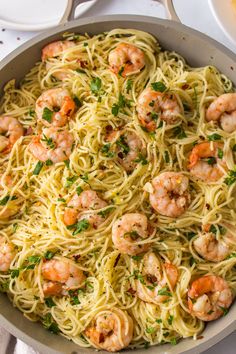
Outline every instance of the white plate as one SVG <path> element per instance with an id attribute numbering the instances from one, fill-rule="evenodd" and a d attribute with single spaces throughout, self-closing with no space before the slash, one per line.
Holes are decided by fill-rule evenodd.
<path id="1" fill-rule="evenodd" d="M 236 1 L 234 0 L 207 0 L 209 1 L 209 5 L 213 13 L 218 24 L 229 39 L 235 44 L 236 44 Z"/>
<path id="2" fill-rule="evenodd" d="M 16 30 L 29 31 L 38 31 L 46 29 L 57 25 L 62 17 L 66 8 L 67 0 L 0 0 L 0 27 L 2 27 Z M 76 17 L 81 16 L 85 12 L 92 6 L 93 6 L 96 0 L 80 4 L 76 10 Z"/>

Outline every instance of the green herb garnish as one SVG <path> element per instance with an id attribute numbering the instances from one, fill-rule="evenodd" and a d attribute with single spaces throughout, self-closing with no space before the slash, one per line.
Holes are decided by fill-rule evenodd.
<path id="1" fill-rule="evenodd" d="M 81 186 L 79 186 L 76 188 L 76 192 L 78 196 L 83 192 L 83 190 Z"/>
<path id="2" fill-rule="evenodd" d="M 110 207 L 106 209 L 99 212 L 98 211 L 98 215 L 102 216 L 104 219 L 111 211 L 112 209 L 113 211 L 114 207 Z"/>
<path id="3" fill-rule="evenodd" d="M 164 287 L 158 291 L 158 295 L 170 296 L 171 298 L 172 295 L 170 291 L 169 291 L 167 287 Z"/>
<path id="4" fill-rule="evenodd" d="M 65 187 L 67 188 L 71 187 L 78 178 L 77 176 L 73 176 L 71 177 L 67 177 L 66 179 L 66 183 Z"/>
<path id="5" fill-rule="evenodd" d="M 225 178 L 224 183 L 229 186 L 235 183 L 236 181 L 236 169 L 234 170 L 229 170 L 228 173 L 228 177 Z"/>
<path id="6" fill-rule="evenodd" d="M 134 162 L 141 163 L 143 165 L 147 165 L 148 163 L 147 158 L 146 160 L 145 156 L 143 156 L 140 152 L 138 155 L 138 158 L 135 159 Z"/>
<path id="7" fill-rule="evenodd" d="M 178 139 L 182 139 L 187 137 L 186 133 L 185 132 L 181 126 L 178 126 L 174 128 L 173 131 L 174 136 L 178 137 L 176 138 Z"/>
<path id="8" fill-rule="evenodd" d="M 126 90 L 128 94 L 131 89 L 133 84 L 133 81 L 130 79 L 128 79 L 126 85 Z"/>
<path id="9" fill-rule="evenodd" d="M 56 305 L 52 299 L 53 298 L 49 297 L 45 299 L 45 305 L 46 303 L 47 307 L 52 308 L 53 306 L 57 306 Z"/>
<path id="10" fill-rule="evenodd" d="M 42 161 L 38 161 L 33 171 L 33 175 L 39 175 L 40 172 L 43 167 L 43 165 L 44 165 Z"/>
<path id="11" fill-rule="evenodd" d="M 45 107 L 43 111 L 42 118 L 45 120 L 49 123 L 53 122 L 52 121 L 52 119 L 54 112 L 49 109 L 50 108 Z"/>
<path id="12" fill-rule="evenodd" d="M 158 82 L 151 83 L 151 86 L 154 91 L 163 92 L 166 90 L 167 90 L 167 88 L 163 82 L 160 81 Z"/>
<path id="13" fill-rule="evenodd" d="M 222 139 L 222 136 L 216 133 L 212 133 L 214 134 L 208 135 L 208 137 L 207 137 L 209 141 L 217 141 Z"/>
<path id="14" fill-rule="evenodd" d="M 88 221 L 89 220 L 83 219 L 79 221 L 75 224 L 67 226 L 67 229 L 72 230 L 74 230 L 72 234 L 74 236 L 88 229 L 90 225 Z"/>
<path id="15" fill-rule="evenodd" d="M 98 94 L 99 90 L 101 89 L 102 83 L 101 79 L 98 77 L 94 78 L 93 78 L 90 85 L 90 90 L 91 88 L 92 93 L 97 94 Z"/>
<path id="16" fill-rule="evenodd" d="M 18 199 L 16 198 L 18 197 L 14 196 L 11 197 L 7 195 L 8 196 L 6 196 L 0 200 L 0 206 L 3 206 L 7 204 L 9 200 L 10 201 Z"/>

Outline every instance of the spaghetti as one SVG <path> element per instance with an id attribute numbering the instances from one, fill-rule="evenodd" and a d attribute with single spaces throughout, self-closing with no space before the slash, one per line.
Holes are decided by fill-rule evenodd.
<path id="1" fill-rule="evenodd" d="M 23 125 L 25 132 L 9 149 L 0 153 L 1 194 L 0 219 L 1 253 L 8 256 L 9 267 L 2 265 L 0 276 L 0 290 L 6 292 L 13 304 L 31 321 L 41 321 L 46 328 L 55 333 L 59 333 L 83 347 L 94 346 L 112 351 L 119 350 L 128 345 L 133 348 L 166 343 L 176 344 L 179 339 L 189 337 L 197 338 L 205 323 L 190 311 L 187 293 L 193 281 L 206 275 L 214 275 L 225 279 L 233 294 L 236 290 L 235 226 L 236 215 L 234 170 L 236 134 L 223 131 L 219 124 L 205 120 L 206 109 L 215 98 L 225 93 L 233 92 L 232 82 L 214 67 L 191 68 L 178 53 L 162 50 L 154 37 L 147 33 L 135 30 L 116 29 L 96 36 L 65 34 L 63 39 L 71 43 L 57 48 L 56 56 L 43 53 L 43 59 L 25 77 L 18 89 L 13 79 L 6 85 L 1 107 L 2 115 L 14 117 Z M 170 171 L 182 173 L 189 181 L 189 195 L 183 211 L 175 217 L 153 209 L 148 198 L 155 187 L 152 182 L 159 174 Z M 219 142 L 218 157 L 225 160 L 219 180 L 205 181 L 190 172 L 188 157 L 194 147 L 203 142 L 208 142 L 211 149 L 215 141 Z M 59 115 L 56 101 L 40 110 L 43 118 L 37 116 L 37 99 L 49 89 L 63 89 L 74 101 L 75 109 L 59 129 L 50 119 Z M 113 225 L 125 215 L 145 214 L 148 225 L 126 231 L 126 242 L 137 242 L 142 252 L 127 253 L 111 240 Z M 225 242 L 224 233 L 231 231 L 231 236 L 225 257 L 217 263 L 206 259 L 195 250 L 194 242 L 203 232 L 204 224 L 214 235 L 214 242 Z M 143 56 L 137 70 L 122 66 L 122 52 L 116 60 L 120 68 L 111 69 L 108 61 L 111 50 L 133 45 Z M 163 102 L 159 112 L 152 112 L 157 99 L 175 101 L 176 117 L 170 122 L 163 118 L 164 111 L 169 108 Z M 60 140 L 60 148 L 70 138 L 65 157 L 55 158 L 55 129 L 68 132 Z M 158 265 L 158 276 L 152 278 L 145 268 L 146 253 L 151 252 Z M 150 100 L 144 110 L 137 109 L 140 95 L 148 88 L 156 92 L 154 103 Z M 54 274 L 57 261 L 63 272 L 73 273 L 60 280 Z M 172 285 L 168 273 L 170 264 L 177 270 L 177 279 Z M 53 261 L 50 276 L 42 276 L 45 263 Z M 200 156 L 209 167 L 215 164 L 214 156 Z M 82 202 L 83 193 L 90 190 L 96 192 L 91 198 Z M 68 284 L 73 274 L 80 275 L 80 283 Z M 100 331 L 104 334 L 96 343 L 93 336 Z M 139 297 L 140 284 L 148 294 Z M 32 145 L 38 139 L 36 149 L 42 149 L 35 155 Z M 65 222 L 65 210 L 69 210 L 69 221 Z M 140 121 L 140 112 L 147 115 Z M 158 294 L 152 299 L 156 286 Z M 46 279 L 50 288 L 44 288 Z M 46 156 L 45 151 L 54 151 Z"/>

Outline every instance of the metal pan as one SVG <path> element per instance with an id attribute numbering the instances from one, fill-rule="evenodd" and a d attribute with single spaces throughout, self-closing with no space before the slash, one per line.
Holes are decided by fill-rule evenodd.
<path id="1" fill-rule="evenodd" d="M 230 51 L 222 45 L 206 36 L 175 21 L 163 20 L 150 17 L 141 16 L 119 15 L 114 15 L 110 16 L 105 16 L 81 19 L 60 25 L 46 33 L 41 34 L 14 51 L 0 63 L 0 92 L 3 88 L 5 83 L 14 77 L 18 83 L 40 58 L 42 47 L 52 41 L 60 39 L 62 34 L 66 31 L 94 34 L 111 30 L 115 28 L 131 28 L 146 31 L 154 35 L 160 42 L 163 48 L 170 50 L 174 50 L 184 56 L 191 65 L 196 66 L 214 65 L 227 76 L 236 84 L 236 67 L 235 62 L 236 56 Z M 0 294 L 0 324 L 11 333 L 44 354 L 94 354 L 94 349 L 84 349 L 60 336 L 54 335 L 44 329 L 40 323 L 33 323 L 28 320 L 16 309 L 12 305 L 8 299 L 4 294 Z M 187 353 L 196 354 L 202 352 L 222 339 L 236 329 L 236 302 L 231 308 L 228 315 L 207 325 L 205 330 L 201 339 L 194 341 L 191 339 L 184 339 L 177 346 L 165 345 L 150 347 L 146 352 L 149 354 L 170 354 Z M 168 7 L 168 16 L 174 15 L 170 0 L 162 0 Z M 71 7 L 74 12 L 73 2 L 69 2 L 69 7 L 65 18 L 73 17 L 70 13 Z M 126 353 L 135 353 L 127 349 Z M 173 19 L 178 20 L 175 14 Z M 136 350 L 140 353 L 144 350 Z"/>

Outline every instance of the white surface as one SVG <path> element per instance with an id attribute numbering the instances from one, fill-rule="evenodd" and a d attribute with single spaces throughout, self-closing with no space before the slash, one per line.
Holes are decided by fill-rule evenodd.
<path id="1" fill-rule="evenodd" d="M 67 0 L 8 0 L 0 0 L 0 26 L 3 27 L 16 30 L 29 31 L 37 31 L 46 29 L 57 25 L 62 17 L 65 11 L 67 3 Z M 80 16 L 90 8 L 94 4 L 94 0 L 80 5 L 76 12 L 76 17 Z"/>
<path id="2" fill-rule="evenodd" d="M 209 7 L 207 0 L 174 0 L 174 4 L 178 15 L 183 23 L 200 31 L 207 34 L 222 43 L 236 53 L 236 44 L 233 44 L 227 37 L 217 23 Z M 88 10 L 84 15 L 89 16 L 93 16 L 107 14 L 121 14 L 125 13 L 145 15 L 155 16 L 164 18 L 164 11 L 160 4 L 151 0 L 98 0 L 95 5 Z M 16 32 L 8 30 L 3 31 L 0 27 L 0 60 L 15 48 L 27 40 L 35 35 L 35 33 L 25 32 Z M 234 333 L 204 353 L 205 354 L 236 354 L 236 333 Z M 14 354 L 26 354 L 26 350 L 24 344 L 18 340 L 17 349 Z M 50 2 L 56 3 L 60 0 L 46 0 L 48 4 Z M 231 0 L 219 0 L 224 3 Z M 1 345 L 0 347 L 0 354 L 1 354 Z M 23 0 L 16 0 L 20 2 Z"/>
<path id="3" fill-rule="evenodd" d="M 235 24 L 236 20 L 236 1 L 230 0 L 225 1 L 219 0 L 208 0 L 210 8 L 212 11 L 218 24 L 222 29 L 226 35 L 232 42 L 235 46 L 236 44 L 236 28 Z"/>

